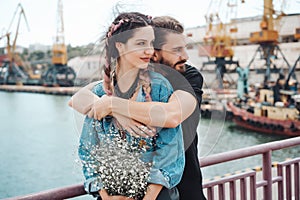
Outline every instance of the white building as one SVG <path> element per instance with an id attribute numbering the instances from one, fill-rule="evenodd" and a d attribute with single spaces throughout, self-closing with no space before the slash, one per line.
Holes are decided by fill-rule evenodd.
<path id="1" fill-rule="evenodd" d="M 37 51 L 41 51 L 46 53 L 47 51 L 51 50 L 52 47 L 48 45 L 44 45 L 39 43 L 34 43 L 36 44 L 30 44 L 28 49 L 29 53 L 31 53 Z"/>
<path id="2" fill-rule="evenodd" d="M 68 62 L 68 66 L 72 67 L 76 73 L 77 77 L 77 79 L 85 79 L 94 80 L 94 79 L 98 80 L 102 79 L 103 63 L 104 63 L 102 59 L 102 63 L 100 60 L 100 55 L 92 55 L 90 56 L 80 57 L 76 57 L 69 60 Z"/>

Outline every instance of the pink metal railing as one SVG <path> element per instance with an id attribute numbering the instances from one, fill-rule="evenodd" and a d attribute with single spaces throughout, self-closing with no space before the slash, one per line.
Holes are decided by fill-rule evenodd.
<path id="1" fill-rule="evenodd" d="M 254 200 L 256 196 L 256 175 L 255 171 L 247 171 L 249 172 L 245 172 L 226 177 L 218 180 L 214 180 L 203 184 L 203 188 L 207 188 L 207 199 L 211 200 L 216 199 L 221 200 L 226 199 L 226 183 L 229 183 L 229 192 L 227 192 L 228 195 L 230 199 L 236 199 L 237 197 L 237 193 L 236 186 L 237 180 L 240 180 L 240 191 L 241 189 L 240 195 L 240 199 L 247 199 L 247 186 L 246 182 L 247 182 L 246 178 L 250 178 L 249 186 L 250 200 Z M 215 198 L 215 193 L 214 189 L 217 185 L 218 187 L 218 198 Z"/>
<path id="2" fill-rule="evenodd" d="M 203 184 L 206 191 L 208 200 L 212 200 L 216 199 L 220 200 L 225 199 L 228 195 L 231 200 L 239 199 L 243 200 L 248 199 L 255 200 L 256 198 L 257 188 L 263 187 L 263 200 L 272 200 L 272 185 L 277 183 L 278 187 L 278 199 L 283 200 L 285 197 L 287 200 L 292 199 L 299 200 L 300 191 L 299 184 L 299 169 L 300 157 L 295 159 L 279 163 L 277 170 L 278 171 L 277 176 L 272 177 L 272 170 L 271 155 L 272 151 L 295 146 L 300 145 L 300 137 L 297 137 L 288 139 L 244 148 L 200 158 L 201 169 L 202 168 L 221 163 L 262 154 L 262 173 L 263 175 L 262 180 L 258 181 L 256 179 L 257 172 L 253 170 L 225 177 L 218 180 L 213 180 Z M 72 198 L 86 194 L 81 183 L 77 185 L 50 190 L 28 195 L 10 198 L 10 200 L 47 200 Z M 215 187 L 218 187 L 218 198 L 215 198 L 216 194 Z M 238 188 L 240 196 L 238 199 L 237 197 Z M 291 196 L 294 190 L 294 197 Z M 291 172 L 292 168 L 294 169 L 292 174 Z M 238 186 L 237 182 L 241 183 Z"/>
<path id="3" fill-rule="evenodd" d="M 299 168 L 300 158 L 296 158 L 298 159 L 289 160 L 278 164 L 277 168 L 278 180 L 278 198 L 279 200 L 283 200 L 284 198 L 284 189 L 286 192 L 286 199 L 292 199 L 292 189 L 294 189 L 295 196 L 294 197 L 295 200 L 299 200 L 300 198 L 299 176 Z M 294 176 L 292 176 L 292 166 L 294 170 L 293 169 Z M 283 171 L 285 168 L 285 177 Z M 293 180 L 294 184 L 291 184 Z M 284 182 L 285 184 L 285 189 L 284 186 Z"/>
<path id="4" fill-rule="evenodd" d="M 234 176 L 235 175 L 225 178 L 223 178 L 217 181 L 211 181 L 202 185 L 207 191 L 207 196 L 208 200 L 212 200 L 215 199 L 216 194 L 212 192 L 214 187 L 218 187 L 219 191 L 218 199 L 225 199 L 224 185 L 229 182 L 229 190 L 232 194 L 229 199 L 235 199 L 236 186 L 235 182 L 239 180 L 241 185 L 239 191 L 240 195 L 240 199 L 245 200 L 250 194 L 250 199 L 256 199 L 256 189 L 262 187 L 263 189 L 263 200 L 272 200 L 272 187 L 273 183 L 278 183 L 278 195 L 279 199 L 284 199 L 284 190 L 283 186 L 285 183 L 285 192 L 287 200 L 292 199 L 292 186 L 291 181 L 294 181 L 294 199 L 299 200 L 299 195 L 300 191 L 299 186 L 299 168 L 300 158 L 297 158 L 290 161 L 284 162 L 278 164 L 278 173 L 276 177 L 272 177 L 272 170 L 271 155 L 272 151 L 290 147 L 300 145 L 300 137 L 293 138 L 254 146 L 213 155 L 206 157 L 200 159 L 201 167 L 202 168 L 216 164 L 230 161 L 261 154 L 262 156 L 262 180 L 256 182 L 254 177 L 253 179 L 253 172 L 256 177 L 256 172 L 252 170 L 252 173 L 246 173 L 244 177 Z M 249 187 L 245 187 L 247 177 L 249 177 L 250 186 L 249 186 L 250 191 L 247 193 L 246 189 Z M 291 165 L 294 165 L 294 170 L 293 177 L 291 174 Z M 282 171 L 284 165 L 286 169 L 285 177 Z M 255 181 L 255 186 L 255 190 L 253 190 L 253 181 Z"/>
<path id="5" fill-rule="evenodd" d="M 83 195 L 87 194 L 86 193 L 84 189 L 83 184 L 76 184 L 78 185 L 74 185 L 66 187 L 48 190 L 36 193 L 23 196 L 13 197 L 5 200 L 56 200 L 67 199 L 77 197 Z"/>

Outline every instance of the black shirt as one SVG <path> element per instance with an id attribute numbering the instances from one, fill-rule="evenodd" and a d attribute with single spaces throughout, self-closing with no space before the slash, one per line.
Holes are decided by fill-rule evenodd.
<path id="1" fill-rule="evenodd" d="M 203 82 L 203 78 L 200 72 L 194 67 L 190 65 L 186 64 L 186 72 L 181 73 L 170 67 L 165 65 L 159 64 L 153 64 L 153 67 L 156 72 L 160 73 L 168 79 L 174 90 L 174 91 L 179 90 L 185 91 L 191 94 L 197 98 L 198 104 L 192 115 L 187 118 L 182 124 L 182 128 L 184 137 L 185 149 L 189 147 L 197 135 L 197 129 L 200 118 L 200 109 L 202 98 L 203 91 L 202 90 Z"/>

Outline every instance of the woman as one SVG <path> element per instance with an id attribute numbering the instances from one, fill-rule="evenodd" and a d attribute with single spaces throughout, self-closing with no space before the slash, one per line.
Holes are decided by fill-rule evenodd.
<path id="1" fill-rule="evenodd" d="M 165 200 L 172 199 L 179 199 L 177 190 L 175 186 L 179 183 L 184 169 L 184 151 L 181 126 L 174 128 L 157 128 L 152 130 L 157 132 L 154 137 L 137 137 L 134 133 L 138 129 L 132 130 L 129 132 L 122 130 L 117 120 L 111 117 L 107 117 L 99 121 L 86 117 L 83 128 L 80 140 L 79 155 L 83 163 L 83 171 L 86 178 L 85 185 L 85 190 L 95 196 L 100 195 L 102 199 L 107 199 L 112 198 L 105 189 L 104 179 L 106 175 L 100 173 L 92 167 L 102 162 L 95 160 L 95 147 L 103 143 L 103 136 L 108 135 L 110 139 L 120 137 L 130 144 L 135 144 L 141 150 L 142 154 L 141 160 L 152 164 L 147 181 L 147 190 L 144 197 L 130 196 L 134 199 L 161 199 Z M 106 63 L 104 77 L 104 81 L 99 83 L 93 88 L 93 92 L 100 97 L 106 95 L 114 95 L 134 101 L 152 101 L 167 102 L 173 91 L 169 82 L 161 75 L 152 71 L 148 71 L 148 66 L 152 55 L 154 51 L 152 43 L 154 39 L 154 33 L 151 23 L 151 18 L 140 13 L 132 12 L 120 14 L 114 21 L 107 32 L 105 39 Z M 114 193 L 114 197 L 118 199 L 127 198 Z"/>

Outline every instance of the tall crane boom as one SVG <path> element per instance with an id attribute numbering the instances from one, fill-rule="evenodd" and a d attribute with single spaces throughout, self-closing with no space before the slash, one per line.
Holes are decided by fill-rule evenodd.
<path id="1" fill-rule="evenodd" d="M 15 51 L 16 49 L 16 44 L 19 32 L 19 29 L 22 16 L 23 17 L 27 26 L 27 27 L 29 31 L 29 28 L 26 16 L 23 8 L 21 4 L 19 3 L 15 12 L 12 20 L 8 29 L 9 30 L 11 27 L 15 18 L 16 14 L 19 13 L 19 15 L 16 28 L 14 39 L 13 38 L 12 45 L 10 40 L 11 38 L 11 32 L 7 31 L 9 32 L 6 33 L 7 41 L 7 47 L 6 45 L 7 55 L 10 63 L 16 60 L 17 58 L 18 60 L 17 55 Z"/>
<path id="2" fill-rule="evenodd" d="M 73 86 L 75 81 L 76 75 L 75 71 L 71 67 L 67 66 L 68 57 L 67 56 L 67 48 L 65 44 L 64 31 L 63 8 L 62 0 L 58 0 L 57 9 L 57 13 L 56 17 L 57 23 L 55 40 L 52 49 L 52 66 L 49 67 L 47 71 L 43 74 L 42 78 L 43 80 L 43 85 L 48 86 Z"/>
<path id="3" fill-rule="evenodd" d="M 52 63 L 55 65 L 66 65 L 67 63 L 67 50 L 64 39 L 64 30 L 63 11 L 63 7 L 62 0 L 58 0 L 57 11 L 57 29 L 54 43 L 52 49 Z"/>

